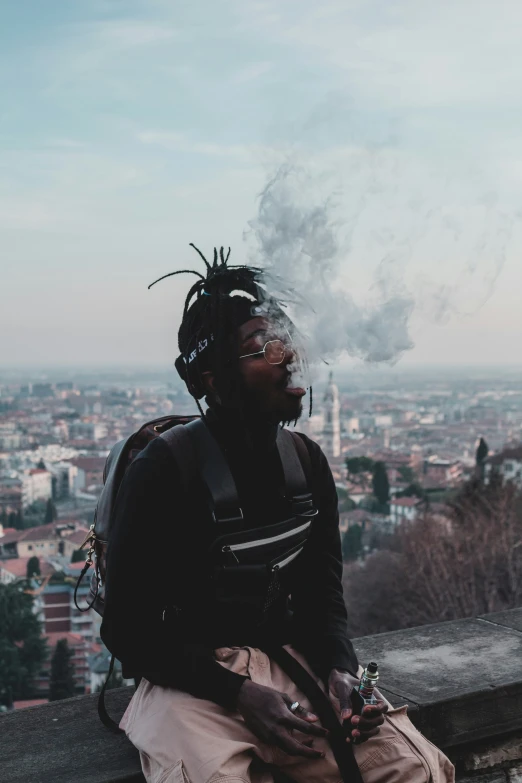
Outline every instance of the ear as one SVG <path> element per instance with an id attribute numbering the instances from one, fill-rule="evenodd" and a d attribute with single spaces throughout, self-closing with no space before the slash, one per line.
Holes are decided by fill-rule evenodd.
<path id="1" fill-rule="evenodd" d="M 202 373 L 202 381 L 205 391 L 206 396 L 217 397 L 217 391 L 215 383 L 215 378 L 214 374 L 210 371 L 206 371 Z"/>

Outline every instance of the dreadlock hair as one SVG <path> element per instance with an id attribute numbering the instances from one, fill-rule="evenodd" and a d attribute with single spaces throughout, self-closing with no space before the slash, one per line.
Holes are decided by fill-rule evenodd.
<path id="1" fill-rule="evenodd" d="M 237 396 L 237 375 L 234 371 L 234 357 L 231 351 L 230 339 L 238 324 L 238 314 L 242 315 L 242 322 L 261 314 L 272 315 L 290 322 L 283 309 L 287 303 L 267 293 L 263 285 L 264 270 L 254 266 L 228 264 L 231 251 L 229 247 L 225 255 L 224 247 L 214 249 L 213 263 L 209 263 L 205 256 L 194 244 L 190 243 L 205 265 L 205 275 L 193 269 L 184 269 L 167 274 L 150 284 L 148 288 L 169 277 L 181 274 L 193 274 L 198 278 L 189 290 L 185 299 L 182 318 L 178 333 L 178 344 L 180 355 L 175 363 L 177 371 L 186 384 L 189 392 L 194 398 L 201 414 L 203 413 L 199 400 L 205 395 L 203 372 L 212 369 L 221 398 L 240 407 L 240 401 Z M 310 388 L 310 416 L 312 401 L 312 392 Z"/>

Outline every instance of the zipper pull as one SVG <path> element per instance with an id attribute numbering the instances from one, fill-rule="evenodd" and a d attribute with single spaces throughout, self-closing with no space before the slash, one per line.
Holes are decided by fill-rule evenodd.
<path id="1" fill-rule="evenodd" d="M 225 554 L 231 554 L 237 566 L 239 564 L 239 560 L 235 553 L 231 548 L 230 546 L 223 546 L 221 551 Z"/>

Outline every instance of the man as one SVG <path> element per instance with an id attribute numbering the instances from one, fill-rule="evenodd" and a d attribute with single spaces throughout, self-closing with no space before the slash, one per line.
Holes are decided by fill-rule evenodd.
<path id="1" fill-rule="evenodd" d="M 144 776 L 151 782 L 205 783 L 225 780 L 270 781 L 274 765 L 296 781 L 340 781 L 339 747 L 334 756 L 332 737 L 319 720 L 308 696 L 287 674 L 279 652 L 283 648 L 319 685 L 345 729 L 342 741 L 353 749 L 365 783 L 454 780 L 451 764 L 412 727 L 403 710 L 392 711 L 382 698 L 360 715 L 352 714 L 350 695 L 361 671 L 346 631 L 346 612 L 341 587 L 342 565 L 335 486 L 326 459 L 317 444 L 301 435 L 299 460 L 308 476 L 312 500 L 289 503 L 281 446 L 281 424 L 299 419 L 305 390 L 293 375 L 298 362 L 292 338 L 293 326 L 280 302 L 267 294 L 261 270 L 228 266 L 222 251 L 207 268 L 189 292 L 179 333 L 180 356 L 175 365 L 196 401 L 204 397 L 209 408 L 202 416 L 212 442 L 203 455 L 218 472 L 220 459 L 228 466 L 239 507 L 219 519 L 200 471 L 195 470 L 188 480 L 162 436 L 154 440 L 128 468 L 118 495 L 113 532 L 109 544 L 102 639 L 122 663 L 124 675 L 142 679 L 121 724 L 140 752 Z M 222 457 L 213 457 L 216 442 Z"/>

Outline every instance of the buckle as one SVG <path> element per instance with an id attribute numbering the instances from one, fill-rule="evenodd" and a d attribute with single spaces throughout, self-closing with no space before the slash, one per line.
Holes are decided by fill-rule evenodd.
<path id="1" fill-rule="evenodd" d="M 228 509 L 214 510 L 212 513 L 213 521 L 219 524 L 231 523 L 238 522 L 243 522 L 244 518 L 243 513 L 241 508 L 234 509 Z"/>

